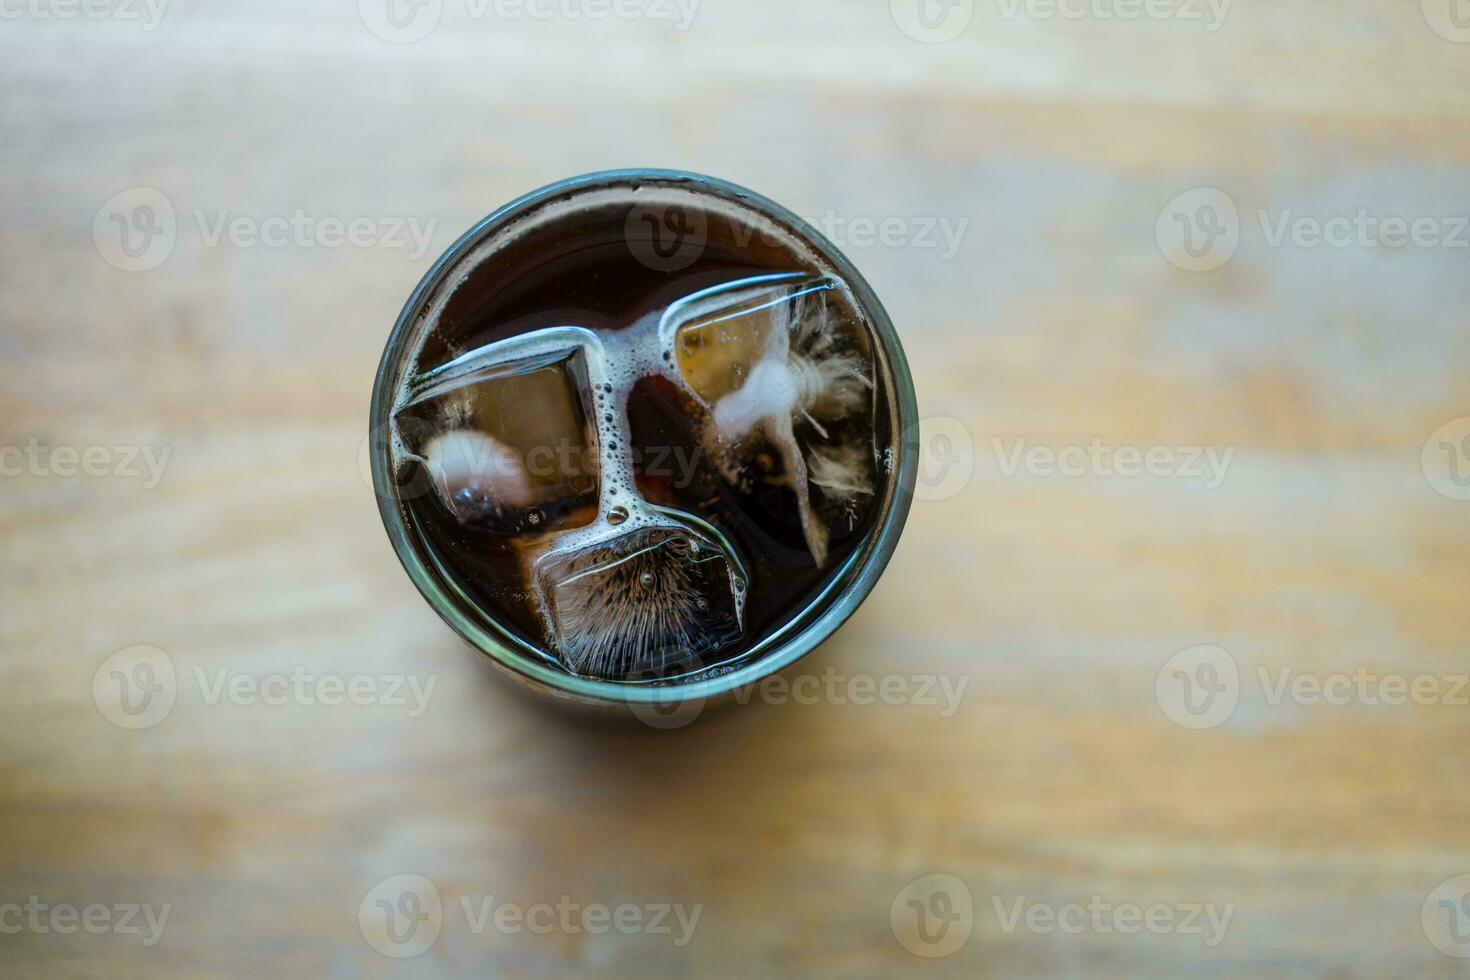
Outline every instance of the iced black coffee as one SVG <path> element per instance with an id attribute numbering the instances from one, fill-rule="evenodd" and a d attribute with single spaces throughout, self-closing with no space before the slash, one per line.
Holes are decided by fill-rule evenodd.
<path id="1" fill-rule="evenodd" d="M 750 202 L 679 180 L 613 176 L 549 193 L 449 263 L 399 328 L 399 366 L 384 374 L 390 499 L 419 556 L 458 609 L 530 658 L 573 676 L 634 685 L 715 676 L 763 657 L 812 621 L 871 551 L 879 520 L 893 513 L 900 415 L 891 354 L 851 281 L 809 241 L 809 233 Z"/>

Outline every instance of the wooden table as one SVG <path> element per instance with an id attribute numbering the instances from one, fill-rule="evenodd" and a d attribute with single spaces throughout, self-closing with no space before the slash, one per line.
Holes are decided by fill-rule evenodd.
<path id="1" fill-rule="evenodd" d="M 1470 508 L 1453 477 L 1470 473 L 1456 421 L 1470 410 L 1470 174 L 1470 49 L 1437 2 L 1236 2 L 1222 20 L 1182 0 L 1125 20 L 1126 2 L 978 3 L 965 30 L 940 44 L 908 37 L 883 3 L 704 0 L 690 22 L 590 15 L 587 3 L 504 8 L 447 0 L 427 37 L 395 44 L 428 23 L 346 3 L 168 4 L 153 31 L 140 4 L 62 20 L 65 5 L 27 0 L 0 21 L 0 676 L 0 974 L 18 977 L 672 976 L 1470 977 L 1470 961 L 1442 953 L 1470 859 L 1470 690 L 1453 690 L 1470 667 Z M 439 622 L 394 561 L 360 465 L 372 376 L 391 322 L 432 259 L 479 216 L 521 192 L 573 173 L 629 164 L 697 169 L 757 188 L 830 229 L 882 295 L 903 336 L 928 424 L 930 479 L 888 573 L 852 623 L 786 677 L 833 678 L 814 705 L 772 692 L 673 732 L 572 722 L 501 683 Z M 383 956 L 366 937 L 385 894 L 393 911 L 438 896 L 437 940 L 415 958 Z M 120 679 L 165 688 L 173 704 L 122 711 Z M 700 911 L 691 935 L 648 927 L 659 904 Z M 918 696 L 924 676 L 966 685 L 956 705 Z M 556 905 L 643 916 L 625 932 Z M 388 690 L 393 677 L 435 684 L 425 706 Z M 1423 676 L 1439 686 L 1397 705 L 1384 695 Z M 906 688 L 886 704 L 861 692 L 891 676 Z M 1393 217 L 1422 234 L 1395 249 Z M 393 219 L 433 232 L 418 249 Z M 145 919 L 169 906 L 156 943 Z"/>

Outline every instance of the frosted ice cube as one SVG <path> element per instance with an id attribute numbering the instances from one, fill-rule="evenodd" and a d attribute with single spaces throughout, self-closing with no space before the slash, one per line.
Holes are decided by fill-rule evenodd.
<path id="1" fill-rule="evenodd" d="M 871 409 L 872 376 L 871 343 L 856 325 L 839 322 L 828 303 L 827 294 L 838 287 L 832 279 L 780 277 L 733 285 L 677 304 L 664 316 L 665 330 L 672 338 L 679 375 L 710 412 L 705 428 L 706 446 L 728 480 L 740 484 L 747 463 L 770 448 L 783 463 L 780 476 L 796 495 L 805 541 L 817 566 L 825 564 L 829 541 L 828 527 L 813 502 L 813 486 L 839 507 L 851 507 L 856 497 L 873 494 L 873 448 L 869 423 L 866 445 L 844 436 L 838 425 Z"/>
<path id="2" fill-rule="evenodd" d="M 731 553 L 707 537 L 677 526 L 639 527 L 571 549 L 554 552 L 536 562 L 532 580 L 545 612 L 553 646 L 570 669 L 582 675 L 613 677 L 652 673 L 661 676 L 674 667 L 707 665 L 702 659 L 741 637 L 746 579 Z"/>
<path id="3" fill-rule="evenodd" d="M 579 349 L 565 349 L 536 356 L 470 366 L 468 370 L 452 370 L 462 362 L 452 362 L 422 380 L 411 398 L 394 415 L 396 431 L 407 452 L 421 461 L 444 505 L 460 520 L 508 532 L 573 527 L 594 520 L 599 470 L 595 426 L 591 425 L 584 353 Z"/>

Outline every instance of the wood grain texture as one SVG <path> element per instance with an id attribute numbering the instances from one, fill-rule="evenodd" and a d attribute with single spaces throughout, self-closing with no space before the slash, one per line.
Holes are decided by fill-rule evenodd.
<path id="1" fill-rule="evenodd" d="M 1470 215 L 1470 46 L 1436 35 L 1419 3 L 1235 2 L 1216 31 L 1185 19 L 1044 18 L 985 1 L 955 41 L 923 45 L 901 33 L 883 2 L 703 0 L 685 31 L 659 19 L 475 18 L 462 0 L 445 0 L 440 26 L 417 43 L 385 44 L 348 4 L 175 2 L 151 32 L 123 19 L 9 17 L 0 27 L 0 445 L 58 447 L 169 450 L 161 478 L 19 473 L 0 481 L 0 903 L 171 905 L 160 942 L 118 933 L 0 932 L 0 974 L 19 977 L 499 976 L 1170 977 L 1463 978 L 1470 967 L 1431 945 L 1420 918 L 1433 888 L 1470 870 L 1470 705 L 1270 702 L 1263 675 L 1453 677 L 1470 672 L 1470 504 L 1435 492 L 1420 457 L 1431 432 L 1470 413 L 1470 248 L 1271 245 L 1279 217 Z M 440 624 L 395 562 L 359 464 L 372 378 L 390 323 L 431 260 L 481 214 L 534 187 L 579 172 L 631 164 L 697 169 L 753 187 L 820 223 L 901 218 L 906 245 L 838 238 L 883 298 L 905 341 L 924 415 L 971 446 L 972 477 L 945 499 L 917 501 L 895 561 L 856 618 L 788 676 L 941 677 L 968 685 L 955 712 L 924 704 L 749 703 L 674 733 L 573 722 L 501 683 Z M 475 930 L 463 907 L 494 902 L 703 905 L 687 946 L 661 934 Z M 1234 907 L 1222 943 L 1187 934 L 1006 930 L 996 905 L 1089 903 Z M 217 678 L 300 671 L 315 675 L 435 678 L 428 706 L 209 703 Z M 297 214 L 433 222 L 428 249 L 210 243 L 219 219 Z M 1010 463 L 1017 447 L 1055 452 L 1097 443 L 1109 449 L 1198 446 L 1234 454 L 1223 479 L 1044 475 Z M 427 876 L 444 900 L 441 936 L 421 957 L 391 960 L 364 941 L 357 910 L 375 884 L 399 873 Z M 165 721 L 139 732 L 112 725 L 93 700 L 93 677 L 110 654 L 142 643 L 165 651 L 178 672 L 177 700 Z M 1172 722 L 1155 695 L 1155 677 L 1173 654 L 1204 643 L 1227 649 L 1240 668 L 1239 706 L 1220 726 L 1194 731 Z M 1240 211 L 1238 252 L 1210 273 L 1178 269 L 1162 255 L 1155 226 L 1168 201 L 1198 186 L 1225 190 Z M 974 898 L 974 935 L 949 958 L 915 957 L 896 939 L 889 908 L 911 880 L 952 874 Z M 176 210 L 177 244 L 158 268 L 130 273 L 103 261 L 92 226 L 111 196 L 156 187 Z M 928 218 L 962 231 L 952 250 L 911 240 Z"/>

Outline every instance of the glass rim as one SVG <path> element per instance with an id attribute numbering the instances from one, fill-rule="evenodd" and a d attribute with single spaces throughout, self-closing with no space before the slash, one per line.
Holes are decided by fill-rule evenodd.
<path id="1" fill-rule="evenodd" d="M 638 168 L 600 171 L 560 180 L 518 197 L 476 222 L 433 263 L 410 295 L 390 332 L 374 382 L 369 433 L 372 481 L 381 519 L 398 559 L 424 599 L 459 636 L 502 669 L 546 693 L 585 703 L 651 705 L 714 699 L 757 682 L 793 664 L 831 636 L 871 593 L 897 546 L 912 501 L 918 466 L 918 412 L 912 379 L 898 335 L 884 307 L 864 277 L 835 245 L 793 212 L 763 196 L 726 180 L 686 171 Z M 524 214 L 556 197 L 627 183 L 664 185 L 741 204 L 783 224 L 837 272 L 851 290 L 877 338 L 888 367 L 897 415 L 896 458 L 884 510 L 867 541 L 852 557 L 860 561 L 846 577 L 830 581 L 823 591 L 836 592 L 812 620 L 758 659 L 717 676 L 667 684 L 626 684 L 575 675 L 533 660 L 510 646 L 463 610 L 423 558 L 406 523 L 391 470 L 390 440 L 386 438 L 406 340 L 425 304 L 466 256 Z"/>

